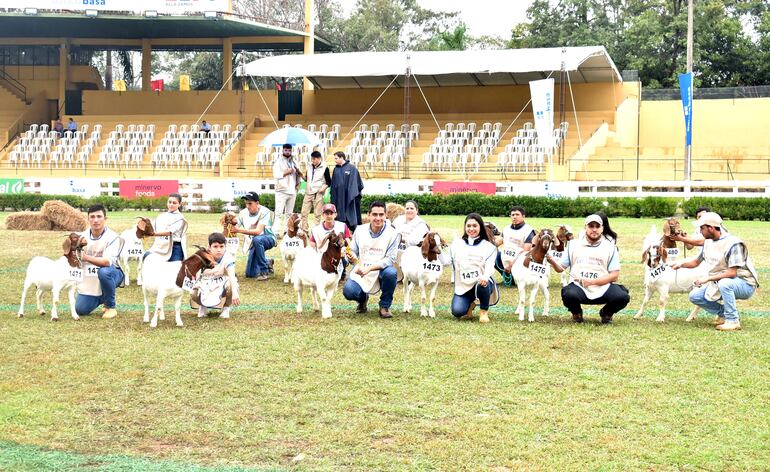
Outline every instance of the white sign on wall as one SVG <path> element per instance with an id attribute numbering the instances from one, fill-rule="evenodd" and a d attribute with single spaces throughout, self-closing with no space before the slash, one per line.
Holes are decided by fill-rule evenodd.
<path id="1" fill-rule="evenodd" d="M 225 12 L 230 12 L 230 5 L 228 0 L 22 0 L 13 6 L 20 9 L 29 8 L 35 8 L 43 10 L 65 10 L 84 11 L 88 10 L 136 12 L 153 11 L 160 13 L 174 14 L 197 13 L 208 11 Z"/>

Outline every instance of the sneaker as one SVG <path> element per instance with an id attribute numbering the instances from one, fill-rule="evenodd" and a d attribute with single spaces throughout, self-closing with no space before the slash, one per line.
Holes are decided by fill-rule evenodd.
<path id="1" fill-rule="evenodd" d="M 608 324 L 612 323 L 612 314 L 608 315 L 605 314 L 604 309 L 605 308 L 601 308 L 599 313 L 600 315 L 601 323 L 604 324 Z"/>
<path id="2" fill-rule="evenodd" d="M 716 330 L 723 331 L 736 331 L 741 329 L 741 325 L 739 321 L 725 321 L 724 323 L 717 326 L 716 325 Z"/>
<path id="3" fill-rule="evenodd" d="M 203 318 L 207 316 L 208 309 L 207 308 L 203 306 L 199 306 L 198 311 L 198 318 Z"/>
<path id="4" fill-rule="evenodd" d="M 379 315 L 381 318 L 388 319 L 392 318 L 393 316 L 389 309 L 387 308 L 381 307 L 379 310 Z"/>
<path id="5" fill-rule="evenodd" d="M 225 319 L 229 319 L 230 317 L 230 307 L 224 307 L 219 316 L 219 318 Z"/>
<path id="6" fill-rule="evenodd" d="M 264 281 L 269 279 L 270 277 L 271 276 L 267 273 L 265 273 L 257 276 L 256 279 L 258 281 Z"/>
<path id="7" fill-rule="evenodd" d="M 716 326 L 718 326 L 723 324 L 726 322 L 725 318 L 720 316 L 716 316 L 713 321 L 712 323 Z"/>
<path id="8" fill-rule="evenodd" d="M 104 319 L 111 319 L 116 317 L 117 316 L 117 312 L 115 308 L 107 308 L 102 315 L 103 320 Z"/>
<path id="9" fill-rule="evenodd" d="M 577 323 L 581 323 L 584 321 L 582 312 L 580 313 L 573 313 L 572 316 L 572 320 Z"/>

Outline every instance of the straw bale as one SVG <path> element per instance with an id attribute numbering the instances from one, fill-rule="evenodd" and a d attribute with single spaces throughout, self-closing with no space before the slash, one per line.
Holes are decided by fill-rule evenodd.
<path id="1" fill-rule="evenodd" d="M 8 230 L 22 230 L 26 231 L 35 230 L 51 230 L 53 225 L 41 212 L 30 212 L 26 211 L 24 212 L 18 212 L 8 215 L 5 220 L 5 225 Z"/>
<path id="2" fill-rule="evenodd" d="M 386 205 L 386 218 L 392 222 L 394 221 L 396 217 L 400 215 L 405 214 L 405 207 L 397 203 L 387 202 Z M 362 224 L 368 224 L 369 220 L 368 213 L 362 213 Z"/>
<path id="3" fill-rule="evenodd" d="M 63 201 L 59 200 L 49 200 L 42 205 L 41 212 L 52 222 L 53 230 L 74 231 L 84 231 L 88 226 L 88 220 L 85 213 L 74 208 Z"/>

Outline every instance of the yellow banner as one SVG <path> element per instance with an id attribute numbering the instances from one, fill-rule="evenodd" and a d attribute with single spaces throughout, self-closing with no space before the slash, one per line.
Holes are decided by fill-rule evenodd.
<path id="1" fill-rule="evenodd" d="M 123 80 L 115 80 L 113 83 L 113 87 L 114 91 L 120 91 L 122 92 L 127 90 L 125 81 Z"/>
<path id="2" fill-rule="evenodd" d="M 182 91 L 189 91 L 190 89 L 190 76 L 188 75 L 180 75 L 179 78 L 179 90 Z"/>

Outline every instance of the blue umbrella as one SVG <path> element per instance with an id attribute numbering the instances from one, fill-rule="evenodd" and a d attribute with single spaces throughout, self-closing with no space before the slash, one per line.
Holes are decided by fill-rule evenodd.
<path id="1" fill-rule="evenodd" d="M 317 146 L 321 144 L 320 139 L 313 133 L 301 128 L 290 127 L 288 128 L 283 128 L 269 133 L 260 143 L 261 146 L 280 146 L 287 143 L 292 145 L 303 144 L 313 146 Z"/>

